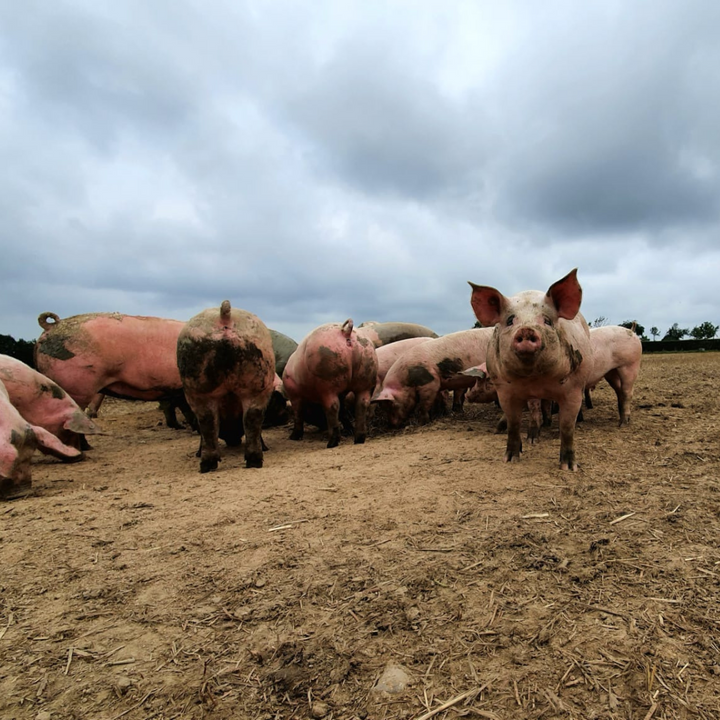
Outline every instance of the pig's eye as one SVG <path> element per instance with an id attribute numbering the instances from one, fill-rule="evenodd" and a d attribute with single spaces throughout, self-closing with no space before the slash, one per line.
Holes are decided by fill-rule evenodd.
<path id="1" fill-rule="evenodd" d="M 513 324 L 515 317 L 514 315 L 510 315 L 507 319 L 506 324 L 507 326 L 511 326 Z"/>
<path id="2" fill-rule="evenodd" d="M 545 317 L 544 320 L 545 325 L 552 327 L 553 324 L 551 319 L 549 317 Z"/>

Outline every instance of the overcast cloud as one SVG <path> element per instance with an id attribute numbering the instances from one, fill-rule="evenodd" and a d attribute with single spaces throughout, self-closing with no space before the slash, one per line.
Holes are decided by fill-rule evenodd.
<path id="1" fill-rule="evenodd" d="M 473 326 L 467 281 L 495 286 L 507 295 L 526 289 L 545 289 L 575 266 L 584 289 L 583 311 L 589 322 L 602 315 L 614 324 L 631 318 L 664 331 L 675 321 L 685 328 L 720 319 L 720 4 L 713 0 L 652 0 L 455 2 L 299 2 L 219 0 L 0 0 L 0 333 L 32 340 L 40 334 L 36 316 L 47 310 L 62 316 L 107 310 L 184 319 L 227 298 L 297 340 L 324 321 L 418 321 L 443 334 Z"/>

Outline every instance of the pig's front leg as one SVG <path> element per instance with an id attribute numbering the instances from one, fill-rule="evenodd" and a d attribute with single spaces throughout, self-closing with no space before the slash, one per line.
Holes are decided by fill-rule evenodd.
<path id="1" fill-rule="evenodd" d="M 504 458 L 505 462 L 515 462 L 519 460 L 522 449 L 522 445 L 520 428 L 525 400 L 516 398 L 507 398 L 501 401 L 501 405 L 507 420 L 507 430 L 508 432 L 506 450 Z"/>

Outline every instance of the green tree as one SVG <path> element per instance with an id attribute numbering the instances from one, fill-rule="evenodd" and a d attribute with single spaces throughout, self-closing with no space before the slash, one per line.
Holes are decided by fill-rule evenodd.
<path id="1" fill-rule="evenodd" d="M 659 329 L 655 326 L 653 326 L 650 331 L 650 333 L 653 337 L 653 341 L 655 341 L 657 337 L 660 333 Z"/>
<path id="2" fill-rule="evenodd" d="M 711 339 L 715 337 L 720 326 L 714 324 L 708 321 L 707 321 L 692 329 L 689 334 L 696 340 Z"/>
<path id="3" fill-rule="evenodd" d="M 680 340 L 689 334 L 689 330 L 686 328 L 680 328 L 678 323 L 674 323 L 668 330 L 665 335 L 662 339 L 664 341 L 675 341 Z"/>
<path id="4" fill-rule="evenodd" d="M 634 320 L 627 320 L 619 324 L 621 327 L 625 327 L 632 330 L 639 336 L 643 336 L 645 331 L 645 327 L 639 324 Z"/>

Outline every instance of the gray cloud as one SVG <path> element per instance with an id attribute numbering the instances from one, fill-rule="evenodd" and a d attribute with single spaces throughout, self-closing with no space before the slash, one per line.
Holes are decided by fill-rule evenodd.
<path id="1" fill-rule="evenodd" d="M 521 110 L 522 128 L 513 127 L 519 143 L 501 162 L 502 187 L 500 205 L 509 223 L 519 218 L 552 226 L 569 235 L 601 229 L 610 232 L 718 222 L 720 139 L 717 123 L 707 123 L 708 112 L 717 119 L 718 103 L 712 98 L 720 82 L 716 30 L 720 14 L 716 4 L 695 2 L 689 6 L 632 4 L 624 13 L 607 13 L 576 6 L 560 29 L 568 34 L 555 36 L 556 44 L 537 43 L 514 71 L 530 70 L 519 92 L 508 101 Z M 536 83 L 537 91 L 524 92 L 528 85 Z"/>
<path id="2" fill-rule="evenodd" d="M 47 309 L 62 315 L 105 310 L 185 318 L 227 297 L 297 339 L 327 320 L 409 320 L 448 332 L 473 325 L 467 280 L 496 286 L 507 294 L 530 288 L 543 289 L 577 265 L 585 291 L 584 314 L 617 322 L 633 317 L 647 326 L 720 321 L 712 268 L 718 268 L 720 133 L 720 8 L 713 2 L 643 4 L 487 2 L 441 8 L 433 3 L 319 3 L 303 8 L 293 3 L 99 2 L 69 1 L 0 6 L 0 243 L 0 332 L 28 338 L 38 335 L 35 317 Z"/>

